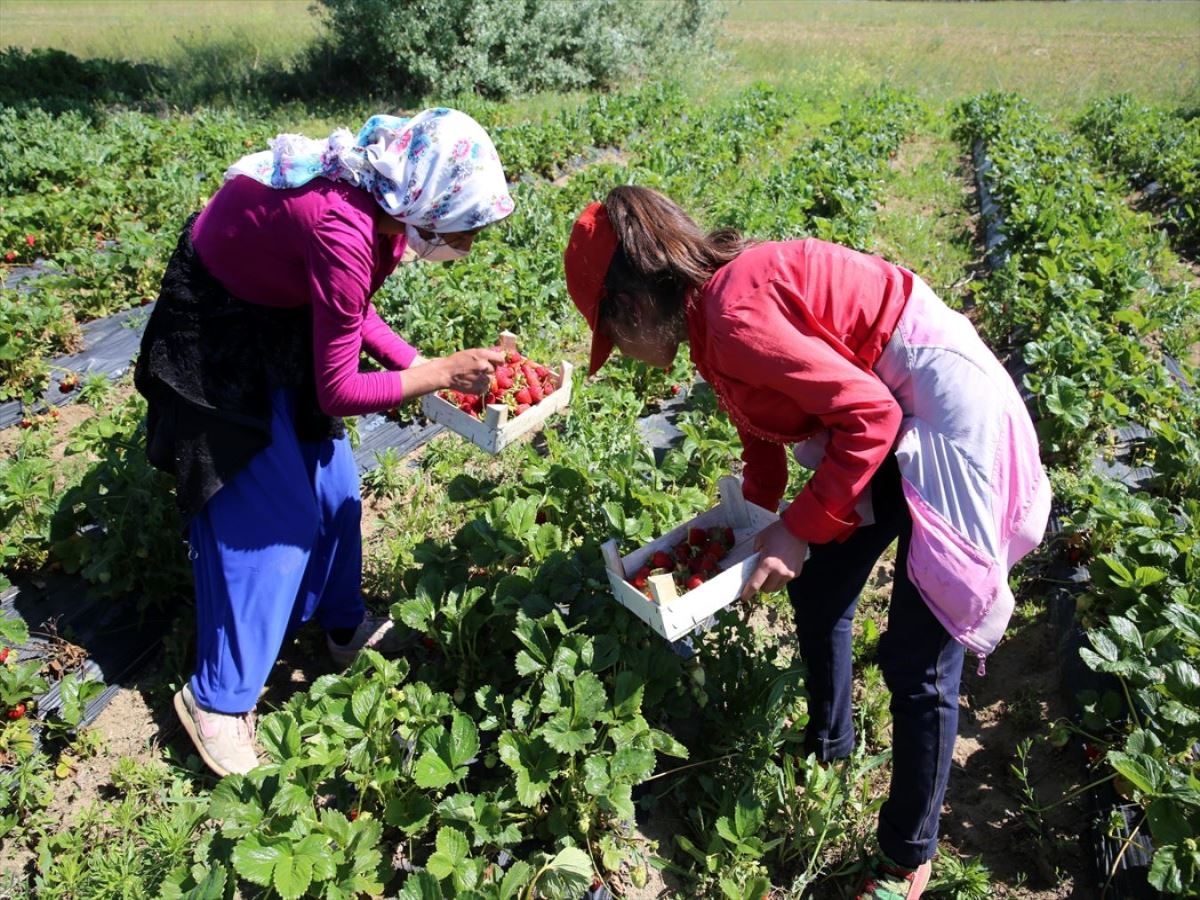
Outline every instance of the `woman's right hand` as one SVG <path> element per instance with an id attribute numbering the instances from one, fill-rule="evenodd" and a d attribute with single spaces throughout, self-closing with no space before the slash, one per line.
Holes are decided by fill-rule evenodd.
<path id="1" fill-rule="evenodd" d="M 473 394 L 482 394 L 487 390 L 496 367 L 505 361 L 505 354 L 498 350 L 482 348 L 475 348 L 459 351 L 438 361 L 444 366 L 446 381 L 444 387 L 464 393 Z"/>

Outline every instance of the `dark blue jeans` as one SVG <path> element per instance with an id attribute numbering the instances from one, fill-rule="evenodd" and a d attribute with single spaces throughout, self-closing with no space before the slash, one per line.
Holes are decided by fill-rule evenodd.
<path id="1" fill-rule="evenodd" d="M 824 762 L 849 756 L 855 744 L 852 708 L 852 622 L 859 594 L 882 552 L 898 539 L 894 580 L 886 631 L 879 642 L 878 661 L 891 694 L 893 725 L 893 755 L 890 793 L 880 812 L 878 837 L 882 851 L 898 864 L 912 868 L 933 857 L 936 850 L 939 819 L 951 765 L 956 733 L 963 650 L 933 615 L 906 574 L 912 523 L 902 492 L 896 458 L 890 455 L 871 482 L 875 524 L 858 528 L 845 542 L 811 546 L 809 561 L 787 588 L 795 613 L 800 650 L 808 669 L 809 716 L 806 748 Z"/>

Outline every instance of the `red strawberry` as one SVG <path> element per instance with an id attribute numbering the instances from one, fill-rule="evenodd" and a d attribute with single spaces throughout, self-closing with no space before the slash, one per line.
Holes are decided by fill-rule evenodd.
<path id="1" fill-rule="evenodd" d="M 543 395 L 547 396 L 553 393 L 557 390 L 557 385 L 553 377 L 548 377 L 542 381 L 542 387 Z"/>
<path id="2" fill-rule="evenodd" d="M 424 635 L 422 638 L 422 643 L 426 649 L 433 649 L 437 646 L 435 641 L 432 637 L 428 635 Z"/>
<path id="3" fill-rule="evenodd" d="M 32 248 L 35 244 L 35 236 L 31 234 L 27 235 L 25 239 L 28 246 Z"/>
<path id="4" fill-rule="evenodd" d="M 705 580 L 700 574 L 694 574 L 688 578 L 685 583 L 687 590 L 692 590 L 702 585 Z"/>
<path id="5" fill-rule="evenodd" d="M 633 586 L 639 590 L 646 589 L 648 582 L 648 578 L 651 571 L 649 567 L 642 566 L 637 572 L 630 581 Z"/>
<path id="6" fill-rule="evenodd" d="M 674 555 L 679 562 L 686 562 L 690 557 L 690 550 L 688 545 L 685 541 L 677 546 L 674 551 Z"/>
<path id="7" fill-rule="evenodd" d="M 513 387 L 513 372 L 511 368 L 507 366 L 501 366 L 496 369 L 495 379 L 499 388 L 503 390 L 507 390 Z"/>
<path id="8" fill-rule="evenodd" d="M 722 559 L 727 553 L 725 546 L 721 543 L 714 541 L 710 541 L 704 551 L 704 555 L 708 556 L 716 560 Z"/>
<path id="9" fill-rule="evenodd" d="M 28 429 L 33 427 L 34 423 L 28 418 L 22 418 L 19 423 L 19 426 L 24 429 Z"/>
<path id="10" fill-rule="evenodd" d="M 697 547 L 701 547 L 707 544 L 707 536 L 705 531 L 700 528 L 694 527 L 689 529 L 688 534 L 688 543 L 692 546 Z"/>
<path id="11" fill-rule="evenodd" d="M 526 412 L 531 408 L 529 404 L 518 404 L 515 409 L 515 415 L 519 416 L 520 415 Z"/>
<path id="12" fill-rule="evenodd" d="M 704 571 L 704 566 L 708 557 L 698 556 L 691 559 L 688 564 L 688 570 L 694 574 Z"/>
<path id="13" fill-rule="evenodd" d="M 0 665 L 6 662 L 10 654 L 10 648 L 6 646 L 7 647 L 0 648 Z"/>
<path id="14" fill-rule="evenodd" d="M 522 388 L 521 390 L 517 391 L 514 397 L 518 405 L 523 405 L 527 406 L 532 405 L 532 398 L 530 390 L 527 388 Z"/>
<path id="15" fill-rule="evenodd" d="M 506 355 L 506 363 L 511 366 L 515 366 L 519 365 L 524 361 L 522 356 L 518 353 L 514 351 L 508 351 Z"/>
<path id="16" fill-rule="evenodd" d="M 676 396 L 681 393 L 682 389 L 681 385 L 677 384 L 673 384 L 670 389 L 672 396 Z"/>
<path id="17" fill-rule="evenodd" d="M 661 550 L 654 553 L 652 559 L 653 568 L 670 569 L 674 567 L 674 561 L 669 554 Z"/>
<path id="18" fill-rule="evenodd" d="M 544 395 L 540 382 L 535 373 L 530 365 L 526 364 L 523 368 L 523 373 L 526 379 L 528 392 L 529 391 L 532 403 L 536 404 L 542 400 Z"/>
<path id="19" fill-rule="evenodd" d="M 547 367 L 540 365 L 534 365 L 534 371 L 538 378 L 543 381 L 550 375 L 550 371 Z"/>
<path id="20" fill-rule="evenodd" d="M 5 261 L 10 263 L 16 260 L 17 254 L 13 251 L 8 251 L 5 255 Z"/>
<path id="21" fill-rule="evenodd" d="M 24 717 L 26 711 L 26 707 L 25 703 L 19 703 L 7 711 L 7 715 L 10 720 L 18 720 Z"/>

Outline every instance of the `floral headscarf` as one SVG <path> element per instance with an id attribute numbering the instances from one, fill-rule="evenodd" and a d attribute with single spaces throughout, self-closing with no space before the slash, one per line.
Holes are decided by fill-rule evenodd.
<path id="1" fill-rule="evenodd" d="M 353 138 L 347 129 L 336 129 L 325 142 L 293 134 L 280 134 L 270 142 L 271 149 L 244 156 L 225 171 L 226 181 L 243 174 L 273 188 L 297 188 L 317 177 L 344 181 L 369 191 L 386 213 L 405 223 L 441 233 L 473 230 L 506 218 L 514 206 L 496 149 L 484 129 L 467 114 L 447 108 L 433 108 L 408 119 L 384 115 L 372 116 Z"/>

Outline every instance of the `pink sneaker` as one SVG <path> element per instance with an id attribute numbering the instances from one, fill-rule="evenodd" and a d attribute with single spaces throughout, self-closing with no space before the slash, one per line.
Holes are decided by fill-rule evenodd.
<path id="1" fill-rule="evenodd" d="M 390 617 L 366 615 L 347 644 L 339 644 L 327 635 L 327 645 L 333 661 L 337 667 L 344 668 L 350 665 L 360 650 L 367 648 L 372 649 L 386 656 L 400 653 L 408 642 L 403 638 Z"/>
<path id="2" fill-rule="evenodd" d="M 244 774 L 260 764 L 255 748 L 255 724 L 253 711 L 236 715 L 203 710 L 197 706 L 188 682 L 174 697 L 174 706 L 180 720 L 205 764 L 216 774 L 223 777 L 233 773 Z"/>

